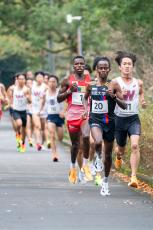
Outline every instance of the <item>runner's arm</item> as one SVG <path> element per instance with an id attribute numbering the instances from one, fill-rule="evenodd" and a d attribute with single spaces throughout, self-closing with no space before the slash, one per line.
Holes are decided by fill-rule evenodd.
<path id="1" fill-rule="evenodd" d="M 26 96 L 28 103 L 31 103 L 32 102 L 31 93 L 30 89 L 27 88 L 26 92 Z"/>
<path id="2" fill-rule="evenodd" d="M 117 81 L 113 81 L 112 80 L 111 85 L 110 91 L 112 91 L 110 94 L 111 97 L 115 100 L 119 107 L 120 107 L 125 110 L 127 107 L 126 103 L 124 101 L 122 93 L 120 86 Z"/>
<path id="3" fill-rule="evenodd" d="M 10 86 L 7 91 L 7 96 L 9 100 L 9 106 L 10 108 L 13 103 L 13 96 L 14 86 Z"/>
<path id="4" fill-rule="evenodd" d="M 6 105 L 8 104 L 8 99 L 5 87 L 3 84 L 0 84 L 0 99 L 2 102 L 3 103 Z"/>
<path id="5" fill-rule="evenodd" d="M 88 99 L 91 93 L 91 85 L 89 85 L 86 87 L 86 91 L 83 99 L 83 105 L 86 113 L 88 113 Z"/>
<path id="6" fill-rule="evenodd" d="M 68 90 L 69 84 L 68 83 L 68 79 L 66 78 L 62 81 L 61 86 L 58 93 L 57 98 L 58 103 L 62 102 L 67 98 L 70 93 L 71 95 L 71 90 Z"/>
<path id="7" fill-rule="evenodd" d="M 4 100 L 4 94 L 2 89 L 2 85 L 0 83 L 0 100 L 3 104 Z"/>
<path id="8" fill-rule="evenodd" d="M 43 110 L 45 104 L 46 98 L 46 96 L 45 91 L 44 93 L 41 97 L 40 100 L 41 104 L 39 113 L 41 113 Z"/>
<path id="9" fill-rule="evenodd" d="M 147 104 L 144 97 L 144 92 L 143 81 L 142 80 L 138 80 L 139 85 L 139 89 L 140 101 L 142 108 L 146 108 Z"/>

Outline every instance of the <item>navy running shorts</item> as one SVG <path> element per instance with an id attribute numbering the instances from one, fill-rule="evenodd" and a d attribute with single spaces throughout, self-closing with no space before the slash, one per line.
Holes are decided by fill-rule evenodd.
<path id="1" fill-rule="evenodd" d="M 115 121 L 115 137 L 118 145 L 122 147 L 126 146 L 127 136 L 131 137 L 129 136 L 133 135 L 139 135 L 140 137 L 141 131 L 141 125 L 140 120 L 138 114 L 127 117 L 122 117 L 116 116 Z"/>
<path id="2" fill-rule="evenodd" d="M 64 123 L 65 119 L 60 117 L 59 114 L 49 114 L 47 118 L 47 121 L 53 123 L 58 127 L 62 127 Z"/>

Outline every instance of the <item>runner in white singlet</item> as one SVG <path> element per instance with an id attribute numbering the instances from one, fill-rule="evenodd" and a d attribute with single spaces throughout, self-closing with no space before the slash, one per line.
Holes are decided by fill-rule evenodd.
<path id="1" fill-rule="evenodd" d="M 133 77 L 133 68 L 136 61 L 136 56 L 131 53 L 123 52 L 119 51 L 116 57 L 116 61 L 119 66 L 119 69 L 121 73 L 121 77 L 115 79 L 121 87 L 125 102 L 128 108 L 124 111 L 117 106 L 115 110 L 116 116 L 115 125 L 117 146 L 115 150 L 116 150 L 117 156 L 115 162 L 115 166 L 117 169 L 121 167 L 122 163 L 122 157 L 125 151 L 127 136 L 129 136 L 131 145 L 131 155 L 130 160 L 132 174 L 131 172 L 131 179 L 129 183 L 129 187 L 130 186 L 138 188 L 138 182 L 136 176 L 137 170 L 139 163 L 140 156 L 139 147 L 139 139 L 141 132 L 141 127 L 140 120 L 138 114 L 139 100 L 142 107 L 145 108 L 146 104 L 144 97 L 143 83 L 142 80 L 137 79 Z"/>
<path id="2" fill-rule="evenodd" d="M 18 151 L 23 152 L 25 152 L 25 146 L 26 128 L 26 123 L 27 121 L 26 112 L 28 101 L 30 102 L 31 101 L 31 97 L 29 89 L 27 88 L 25 84 L 26 80 L 26 75 L 22 73 L 16 75 L 17 81 L 17 85 L 12 86 L 12 87 L 10 90 L 10 99 L 12 100 L 11 105 L 12 103 L 13 113 L 13 117 L 15 121 L 17 132 L 17 139 L 18 145 L 17 147 Z"/>
<path id="3" fill-rule="evenodd" d="M 43 127 L 44 121 L 45 118 L 40 116 L 43 114 L 43 110 L 45 103 L 45 95 L 47 88 L 43 81 L 44 81 L 44 72 L 40 71 L 39 71 L 35 73 L 35 81 L 33 82 L 32 91 L 32 116 L 34 128 L 35 135 L 36 141 L 36 147 L 39 152 L 42 148 L 42 144 L 41 146 L 42 140 L 41 131 Z"/>
<path id="4" fill-rule="evenodd" d="M 62 141 L 63 137 L 63 133 L 64 115 L 64 104 L 62 103 L 58 103 L 57 100 L 58 89 L 57 88 L 58 83 L 58 79 L 56 76 L 52 75 L 49 78 L 49 88 L 46 93 L 46 99 L 47 111 L 48 117 L 47 117 L 49 136 L 50 134 L 50 139 L 52 154 L 52 158 L 54 162 L 58 161 L 58 156 L 56 144 L 56 132 L 59 140 L 60 141 Z"/>

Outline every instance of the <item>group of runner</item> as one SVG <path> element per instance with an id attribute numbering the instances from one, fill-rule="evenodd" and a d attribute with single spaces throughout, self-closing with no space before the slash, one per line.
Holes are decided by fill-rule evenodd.
<path id="1" fill-rule="evenodd" d="M 140 157 L 139 148 L 139 139 L 141 131 L 141 126 L 138 114 L 139 102 L 144 109 L 146 105 L 144 97 L 143 82 L 133 77 L 133 68 L 137 58 L 134 54 L 126 52 L 118 52 L 115 60 L 119 66 L 120 76 L 111 80 L 107 79 L 111 69 L 111 64 L 108 57 L 96 57 L 93 64 L 93 69 L 95 73 L 94 79 L 89 72 L 83 56 L 76 56 L 73 60 L 73 72 L 62 80 L 59 88 L 58 78 L 54 75 L 47 74 L 41 71 L 35 73 L 34 78 L 23 73 L 15 75 L 15 83 L 8 90 L 6 95 L 5 90 L 0 90 L 0 100 L 4 103 L 9 104 L 13 127 L 16 133 L 16 140 L 18 152 L 25 152 L 25 138 L 27 134 L 30 147 L 33 146 L 33 134 L 34 132 L 37 151 L 41 150 L 46 140 L 48 147 L 51 146 L 52 151 L 53 161 L 58 161 L 58 155 L 56 145 L 56 131 L 60 142 L 63 138 L 63 130 L 64 118 L 66 118 L 67 128 L 70 137 L 71 145 L 71 163 L 68 177 L 71 184 L 75 184 L 78 180 L 82 183 L 94 180 L 97 185 L 101 186 L 100 193 L 102 196 L 110 195 L 108 180 L 112 164 L 112 155 L 114 140 L 116 138 L 116 148 L 115 146 L 116 158 L 114 164 L 117 170 L 122 166 L 122 156 L 124 154 L 128 135 L 131 143 L 131 153 L 130 162 L 132 171 L 129 186 L 138 187 L 136 175 Z M 64 103 L 67 104 L 66 113 L 65 117 L 65 108 Z M 104 169 L 104 176 L 102 179 L 102 172 Z"/>
<path id="2" fill-rule="evenodd" d="M 11 120 L 16 136 L 16 141 L 17 151 L 21 152 L 25 152 L 26 150 L 25 140 L 27 135 L 29 146 L 32 147 L 35 145 L 37 150 L 39 151 L 45 148 L 45 143 L 49 149 L 51 147 L 53 161 L 59 161 L 58 156 L 55 139 L 56 137 L 56 132 L 60 142 L 63 138 L 64 111 L 64 107 L 63 103 L 58 103 L 57 100 L 58 87 L 57 89 L 58 81 L 58 77 L 54 75 L 51 75 L 42 71 L 37 71 L 39 72 L 35 72 L 34 76 L 28 76 L 27 74 L 23 73 L 16 74 L 14 77 L 14 84 L 10 86 L 3 96 L 4 97 L 2 103 L 9 107 Z"/>

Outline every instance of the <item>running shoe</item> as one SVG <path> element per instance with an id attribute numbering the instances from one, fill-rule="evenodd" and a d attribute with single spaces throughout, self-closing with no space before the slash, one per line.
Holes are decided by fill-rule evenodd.
<path id="1" fill-rule="evenodd" d="M 51 148 L 51 144 L 49 140 L 47 142 L 47 148 L 50 149 Z"/>
<path id="2" fill-rule="evenodd" d="M 108 186 L 108 182 L 105 183 L 103 180 L 101 189 L 100 194 L 103 196 L 109 196 L 110 194 L 109 187 Z"/>
<path id="3" fill-rule="evenodd" d="M 58 153 L 54 152 L 56 153 L 52 153 L 52 158 L 53 162 L 58 162 L 59 161 L 58 157 Z"/>
<path id="4" fill-rule="evenodd" d="M 42 147 L 41 144 L 36 144 L 36 147 L 38 151 L 41 151 Z"/>
<path id="5" fill-rule="evenodd" d="M 97 156 L 95 162 L 95 166 L 96 172 L 102 172 L 104 168 L 104 166 L 102 162 L 102 159 Z"/>
<path id="6" fill-rule="evenodd" d="M 95 181 L 94 182 L 96 186 L 101 186 L 102 184 L 102 179 L 101 175 L 96 175 L 95 177 Z"/>
<path id="7" fill-rule="evenodd" d="M 58 157 L 53 157 L 53 162 L 59 162 L 59 161 Z"/>
<path id="8" fill-rule="evenodd" d="M 87 181 L 85 179 L 85 175 L 83 171 L 82 170 L 80 171 L 79 169 L 78 179 L 79 183 L 84 184 L 86 184 Z"/>
<path id="9" fill-rule="evenodd" d="M 128 186 L 135 187 L 133 188 L 138 188 L 138 182 L 136 176 L 131 176 L 130 183 L 129 181 Z"/>
<path id="10" fill-rule="evenodd" d="M 117 156 L 114 163 L 114 165 L 117 170 L 121 168 L 123 161 L 122 159 L 118 159 Z"/>
<path id="11" fill-rule="evenodd" d="M 95 176 L 96 174 L 96 170 L 94 165 L 93 162 L 89 162 L 89 165 L 92 176 Z"/>
<path id="12" fill-rule="evenodd" d="M 69 172 L 69 182 L 73 184 L 76 184 L 77 182 L 77 169 L 75 168 L 71 168 Z"/>
<path id="13" fill-rule="evenodd" d="M 17 148 L 20 148 L 21 142 L 22 144 L 22 139 L 21 135 L 17 134 L 16 135 L 16 144 Z"/>
<path id="14" fill-rule="evenodd" d="M 33 147 L 33 140 L 30 138 L 28 141 L 29 147 Z"/>
<path id="15" fill-rule="evenodd" d="M 43 145 L 41 145 L 41 147 L 43 151 L 47 151 L 47 148 Z"/>
<path id="16" fill-rule="evenodd" d="M 22 153 L 24 153 L 26 151 L 26 147 L 25 144 L 21 144 L 19 152 Z"/>
<path id="17" fill-rule="evenodd" d="M 92 181 L 93 180 L 93 176 L 92 175 L 88 164 L 86 164 L 82 169 L 83 173 L 84 171 L 85 176 L 85 180 L 88 181 Z"/>

